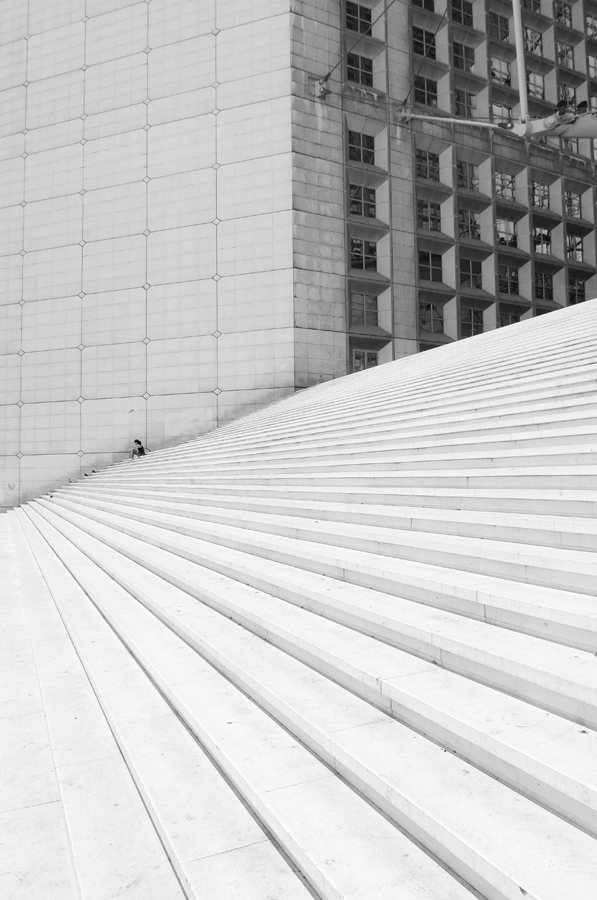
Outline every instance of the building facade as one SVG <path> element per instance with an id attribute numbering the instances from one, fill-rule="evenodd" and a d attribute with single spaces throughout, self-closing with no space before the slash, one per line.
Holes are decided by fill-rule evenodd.
<path id="1" fill-rule="evenodd" d="M 0 386 L 0 504 L 13 505 L 83 472 L 120 459 L 135 437 L 154 449 L 183 440 L 303 387 L 573 303 L 595 294 L 594 150 L 591 141 L 528 143 L 503 131 L 489 131 L 474 123 L 517 116 L 511 5 L 504 0 L 422 0 L 418 3 L 317 0 L 4 0 L 0 4 Z M 524 12 L 531 113 L 549 113 L 561 98 L 597 104 L 597 3 L 587 0 L 569 4 L 533 0 Z M 424 113 L 458 116 L 463 124 L 403 120 L 402 105 Z"/>

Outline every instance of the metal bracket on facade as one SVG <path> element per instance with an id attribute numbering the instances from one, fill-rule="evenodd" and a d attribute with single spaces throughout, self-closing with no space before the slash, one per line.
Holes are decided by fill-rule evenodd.
<path id="1" fill-rule="evenodd" d="M 320 78 L 310 77 L 309 80 L 309 94 L 317 99 L 325 99 L 326 96 L 332 93 L 328 86 L 328 80 L 329 76 L 324 76 Z"/>

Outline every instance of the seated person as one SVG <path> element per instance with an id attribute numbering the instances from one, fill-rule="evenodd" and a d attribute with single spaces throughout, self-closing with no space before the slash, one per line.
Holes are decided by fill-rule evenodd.
<path id="1" fill-rule="evenodd" d="M 130 452 L 130 458 L 132 459 L 138 457 L 145 456 L 148 451 L 143 446 L 140 440 L 135 439 L 133 447 Z"/>

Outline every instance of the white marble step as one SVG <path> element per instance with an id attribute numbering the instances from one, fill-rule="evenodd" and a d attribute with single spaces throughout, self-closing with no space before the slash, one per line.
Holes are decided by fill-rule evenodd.
<path id="1" fill-rule="evenodd" d="M 185 484 L 184 491 L 211 497 L 215 500 L 231 495 L 252 498 L 301 499 L 335 503 L 340 501 L 348 503 L 379 504 L 391 507 L 404 504 L 415 505 L 431 509 L 438 508 L 450 510 L 496 511 L 522 513 L 553 513 L 561 516 L 590 517 L 597 515 L 597 491 L 589 491 L 546 489 L 451 489 L 414 487 L 408 488 L 364 488 L 346 487 L 341 490 L 322 486 L 308 488 L 303 486 L 277 486 L 258 484 L 251 485 L 237 484 L 233 489 L 227 485 L 199 485 Z M 127 485 L 132 491 L 137 483 L 141 489 L 151 488 L 154 482 L 127 481 Z M 165 488 L 171 490 L 172 486 L 164 483 Z"/>
<path id="2" fill-rule="evenodd" d="M 139 808 L 145 822 L 129 822 L 130 833 L 147 842 L 147 810 L 183 886 L 176 896 L 201 900 L 219 900 L 224 896 L 244 896 L 247 884 L 256 881 L 253 900 L 265 900 L 277 891 L 293 900 L 305 900 L 312 896 L 216 768 L 81 590 L 25 516 L 21 520 L 43 573 L 42 590 L 46 579 L 56 598 L 59 609 L 101 705 L 101 724 L 110 736 L 115 751 L 107 762 L 111 769 L 125 768 L 124 759 L 141 797 L 124 801 L 133 811 Z M 115 799 L 97 771 L 97 790 L 105 793 L 106 814 L 85 826 L 96 854 L 95 889 L 101 888 L 101 896 L 139 897 L 154 900 L 168 896 L 149 880 L 162 850 L 155 834 L 146 851 L 154 853 L 137 873 L 128 871 L 121 858 L 127 847 L 127 833 L 116 833 Z M 89 716 L 77 735 L 71 732 L 71 755 L 85 749 L 92 760 L 103 746 L 102 734 L 97 724 L 90 735 L 84 732 L 90 725 Z M 110 884 L 109 871 L 122 867 L 122 877 L 134 883 Z M 171 667 L 172 675 L 183 681 L 186 674 L 184 667 Z M 79 877 L 85 874 L 78 856 L 75 860 Z M 99 856 L 102 849 L 109 851 L 106 859 Z M 79 710 L 71 708 L 71 719 Z M 154 625 L 147 615 L 149 630 Z"/>
<path id="3" fill-rule="evenodd" d="M 252 812 L 261 820 L 322 900 L 367 900 L 372 889 L 381 900 L 394 900 L 397 889 L 405 900 L 469 900 L 471 893 L 348 786 L 271 717 L 158 620 L 45 523 L 40 524 L 44 536 L 92 596 L 99 612 L 84 637 L 86 659 L 100 659 L 112 634 L 105 619 L 157 688 L 148 699 L 151 710 L 162 695 L 220 768 Z M 341 696 L 340 708 L 334 708 L 334 719 L 350 732 L 372 722 L 385 722 L 386 716 L 326 680 L 333 700 Z M 269 900 L 273 897 L 302 897 L 282 884 L 259 893 L 235 893 L 232 884 L 222 896 Z M 255 876 L 248 860 L 245 875 L 248 891 Z M 135 682 L 146 677 L 138 667 Z M 125 666 L 123 692 L 127 695 Z"/>
<path id="4" fill-rule="evenodd" d="M 291 456 L 248 459 L 231 457 L 227 459 L 204 459 L 199 454 L 184 463 L 145 467 L 145 478 L 153 471 L 164 477 L 174 477 L 182 479 L 212 472 L 216 469 L 219 474 L 237 474 L 242 466 L 243 475 L 266 475 L 273 472 L 280 475 L 290 471 L 297 474 L 354 471 L 368 472 L 371 468 L 386 472 L 406 470 L 424 472 L 431 469 L 449 472 L 453 469 L 471 468 L 492 470 L 507 467 L 574 467 L 594 464 L 597 447 L 597 440 L 593 443 L 554 448 L 548 447 L 481 452 L 473 450 L 454 452 L 447 450 L 429 456 L 421 453 L 400 455 L 396 453 L 374 454 L 363 454 L 361 458 L 354 456 L 348 451 L 344 457 L 339 454 L 331 456 L 324 455 L 305 460 L 298 454 Z"/>
<path id="5" fill-rule="evenodd" d="M 46 581 L 19 526 L 14 511 L 5 516 L 11 527 L 21 597 L 31 646 L 33 671 L 38 679 L 38 707 L 27 713 L 20 703 L 19 715 L 0 719 L 2 736 L 2 800 L 6 805 L 0 818 L 1 859 L 0 892 L 3 898 L 64 900 L 99 897 L 125 897 L 135 900 L 187 900 L 131 778 Z M 1 660 L 9 665 L 15 691 L 26 687 L 24 659 L 16 660 L 3 653 Z M 7 629 L 8 583 L 3 579 L 3 634 Z M 7 754 L 13 723 L 21 736 L 13 754 Z M 73 597 L 66 585 L 60 595 L 67 607 Z"/>
<path id="6" fill-rule="evenodd" d="M 346 571 L 352 564 L 365 565 L 374 577 L 398 582 L 404 566 L 395 560 L 405 560 L 537 585 L 593 595 L 597 578 L 597 556 L 591 552 L 538 545 L 522 545 L 518 542 L 411 530 L 407 532 L 374 525 L 304 521 L 290 517 L 244 513 L 244 519 L 239 512 L 228 514 L 213 508 L 210 516 L 203 516 L 201 507 L 187 507 L 156 501 L 152 504 L 124 504 L 118 495 L 103 497 L 81 497 L 71 493 L 54 495 L 55 500 L 81 512 L 92 506 L 125 516 L 134 507 L 136 520 L 175 530 L 188 535 L 272 558 L 285 558 L 300 566 L 305 557 L 314 561 L 320 559 L 322 551 L 331 564 Z M 325 545 L 334 546 L 333 554 L 325 549 Z M 260 546 L 254 550 L 256 534 Z M 597 609 L 595 626 L 597 638 Z"/>
<path id="7" fill-rule="evenodd" d="M 133 538 L 127 539 L 138 559 L 151 556 L 155 574 L 49 512 L 44 513 L 50 523 L 132 595 L 214 663 L 221 666 L 221 657 L 213 646 L 213 621 L 208 615 L 204 626 L 195 598 L 226 616 L 225 632 L 230 619 L 392 715 L 550 809 L 597 835 L 597 773 L 594 762 L 597 746 L 597 735 L 549 713 L 538 713 L 535 707 L 413 657 L 405 652 L 301 609 L 155 547 L 150 550 Z M 228 664 L 226 675 L 238 678 L 238 673 Z M 247 684 L 243 675 L 238 683 Z"/>
<path id="8" fill-rule="evenodd" d="M 213 495 L 161 488 L 158 482 L 151 490 L 118 481 L 116 495 L 108 480 L 98 484 L 92 480 L 75 484 L 53 491 L 53 495 L 84 501 L 88 498 L 120 500 L 127 496 L 135 507 L 158 509 L 157 503 L 169 504 L 171 513 L 178 513 L 176 506 L 184 507 L 184 515 L 210 520 L 243 522 L 235 518 L 238 511 L 254 513 L 266 520 L 272 515 L 302 518 L 321 521 L 476 537 L 544 545 L 576 550 L 597 551 L 597 523 L 595 519 L 548 515 L 536 515 L 418 507 L 324 502 L 319 500 L 299 500 L 219 495 L 215 507 Z"/>
<path id="9" fill-rule="evenodd" d="M 592 654 L 491 625 L 489 618 L 481 622 L 446 611 L 436 609 L 370 588 L 339 581 L 333 578 L 194 539 L 97 510 L 81 515 L 58 505 L 39 501 L 31 506 L 42 515 L 54 513 L 62 517 L 153 571 L 152 553 L 145 550 L 138 560 L 134 546 L 123 535 L 138 538 L 152 547 L 158 547 L 338 622 L 457 672 L 593 728 L 597 727 L 597 658 Z M 489 596 L 478 595 L 474 588 L 454 601 L 471 615 L 475 602 L 487 618 Z M 518 601 L 526 622 L 532 623 L 531 604 L 525 604 L 530 591 L 526 587 L 524 598 Z M 512 619 L 518 611 L 511 600 L 509 615 Z M 505 607 L 507 598 L 500 597 L 500 603 Z M 537 604 L 536 613 L 545 611 Z"/>
<path id="10" fill-rule="evenodd" d="M 375 714 L 370 705 L 257 638 L 258 650 L 242 634 L 240 645 L 235 630 L 223 619 L 221 623 L 228 634 L 220 634 L 218 624 L 210 620 L 215 657 L 227 674 L 234 666 L 240 683 L 266 710 L 353 784 L 394 821 L 478 890 L 511 900 L 524 884 L 529 894 L 542 900 L 559 900 L 566 889 L 577 895 L 589 891 L 597 874 L 594 839 L 473 768 L 462 765 L 459 760 L 396 721 Z M 154 629 L 132 628 L 132 618 L 140 607 L 123 591 L 107 600 L 104 586 L 107 576 L 97 570 L 91 573 L 86 559 L 77 575 L 117 632 L 163 690 L 154 647 L 159 644 L 160 656 L 179 661 L 194 651 L 165 627 L 157 638 Z M 183 704 L 188 697 L 196 705 L 198 690 L 170 683 L 167 691 L 171 703 L 188 722 L 191 718 Z M 76 551 L 55 535 L 49 536 L 45 524 L 42 531 L 55 544 L 72 572 L 81 564 Z M 223 699 L 217 685 L 209 681 L 210 707 Z M 264 730 L 271 719 L 261 712 L 260 745 L 264 746 Z M 237 753 L 236 766 L 245 761 L 250 748 L 245 744 Z M 310 785 L 322 779 L 311 769 L 308 778 Z M 203 716 L 198 725 L 205 727 L 205 702 L 199 702 Z M 262 802 L 275 804 L 274 788 Z M 553 844 L 558 846 L 557 866 L 553 866 Z M 342 834 L 344 844 L 349 844 L 346 822 Z M 295 761 L 293 786 L 300 770 Z M 223 723 L 222 709 L 217 710 L 217 719 Z M 278 728 L 277 739 L 286 733 Z"/>

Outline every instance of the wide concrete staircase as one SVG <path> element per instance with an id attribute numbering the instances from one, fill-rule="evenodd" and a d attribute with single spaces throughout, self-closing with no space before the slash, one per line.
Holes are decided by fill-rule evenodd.
<path id="1" fill-rule="evenodd" d="M 114 466 L 8 514 L 30 620 L 55 623 L 38 653 L 50 670 L 50 739 L 60 743 L 61 723 L 68 722 L 71 747 L 84 738 L 73 722 L 80 691 L 90 685 L 105 718 L 98 758 L 116 759 L 101 748 L 116 746 L 139 801 L 125 824 L 112 825 L 110 810 L 123 804 L 109 774 L 95 784 L 98 827 L 86 826 L 95 852 L 84 849 L 77 828 L 77 800 L 62 792 L 77 876 L 84 886 L 104 870 L 123 892 L 82 896 L 272 900 L 318 897 L 324 900 L 561 900 L 597 897 L 597 307 L 596 301 L 310 389 L 191 442 Z M 72 645 L 72 661 L 59 664 L 52 640 Z M 150 838 L 132 840 L 150 824 L 161 845 L 147 857 Z M 165 888 L 168 865 L 176 875 Z"/>

